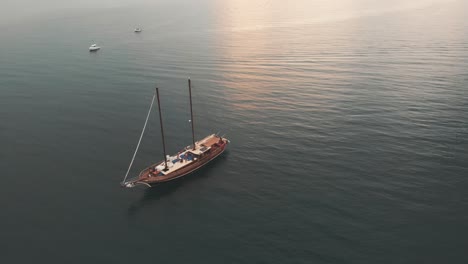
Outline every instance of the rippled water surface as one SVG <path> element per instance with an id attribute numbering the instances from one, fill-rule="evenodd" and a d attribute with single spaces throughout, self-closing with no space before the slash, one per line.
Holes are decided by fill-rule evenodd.
<path id="1" fill-rule="evenodd" d="M 177 263 L 468 263 L 468 205 L 468 26 L 466 1 L 390 1 L 348 0 L 344 1 L 214 0 L 178 1 L 155 4 L 131 4 L 122 7 L 64 10 L 0 26 L 0 161 L 2 180 L 0 191 L 0 256 L 8 263 L 132 263 L 138 262 Z M 228 152 L 202 170 L 187 178 L 151 189 L 123 189 L 119 186 L 136 145 L 155 86 L 160 87 L 168 151 L 172 153 L 191 143 L 187 82 L 189 75 L 193 81 L 196 134 L 198 138 L 214 132 L 225 133 L 232 143 Z M 158 115 L 154 111 L 132 172 L 133 176 L 146 164 L 162 159 Z M 87 49 L 94 42 L 103 48 L 98 53 L 89 53 Z M 139 35 L 132 31 L 137 25 L 144 29 Z"/>

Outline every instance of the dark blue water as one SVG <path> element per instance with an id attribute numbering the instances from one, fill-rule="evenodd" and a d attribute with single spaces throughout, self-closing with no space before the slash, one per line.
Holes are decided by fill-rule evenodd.
<path id="1" fill-rule="evenodd" d="M 146 262 L 169 263 L 468 263 L 468 231 L 468 26 L 466 1 L 430 1 L 379 3 L 375 1 L 267 1 L 225 0 L 179 1 L 150 5 L 133 5 L 108 9 L 66 10 L 0 26 L 0 164 L 2 183 L 0 189 L 0 255 L 3 263 L 125 263 Z M 228 153 L 190 177 L 151 189 L 123 189 L 119 186 L 135 148 L 155 86 L 160 87 L 168 152 L 172 153 L 191 143 L 187 77 L 193 80 L 195 121 L 197 139 L 215 131 L 226 135 L 232 142 Z M 157 112 L 153 112 L 146 135 L 132 170 L 132 176 L 151 162 L 160 161 L 162 154 Z M 94 42 L 103 48 L 98 53 L 89 53 L 87 49 Z M 139 35 L 132 31 L 137 25 L 144 29 Z"/>

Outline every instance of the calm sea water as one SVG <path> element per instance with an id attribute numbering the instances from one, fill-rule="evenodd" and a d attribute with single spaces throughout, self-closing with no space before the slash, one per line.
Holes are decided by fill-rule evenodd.
<path id="1" fill-rule="evenodd" d="M 468 26 L 466 1 L 394 1 L 387 3 L 366 0 L 342 1 L 217 0 L 179 1 L 109 8 L 63 10 L 0 26 L 0 159 L 1 179 L 0 255 L 3 263 L 416 263 L 468 263 L 468 231 Z M 198 138 L 214 132 L 225 133 L 232 143 L 227 153 L 199 172 L 182 180 L 150 189 L 123 189 L 119 186 L 135 148 L 155 86 L 160 87 L 168 150 L 172 154 L 191 142 L 187 82 L 189 76 L 193 81 L 196 134 Z M 161 142 L 157 114 L 155 110 L 132 172 L 134 176 L 143 166 L 161 159 Z M 103 48 L 98 53 L 89 53 L 87 49 L 94 42 Z M 143 27 L 142 34 L 134 34 L 133 27 Z"/>

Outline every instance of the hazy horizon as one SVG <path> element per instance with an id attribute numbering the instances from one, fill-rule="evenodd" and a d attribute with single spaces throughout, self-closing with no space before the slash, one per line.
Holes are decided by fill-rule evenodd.
<path id="1" fill-rule="evenodd" d="M 54 0 L 35 1 L 31 0 L 11 1 L 9 0 L 2 4 L 3 8 L 0 11 L 0 25 L 6 25 L 32 19 L 40 19 L 47 15 L 53 15 L 64 11 L 64 14 L 82 9 L 105 9 L 120 8 L 128 6 L 130 8 L 142 5 L 147 5 L 174 4 L 187 2 L 193 4 L 197 2 L 189 0 L 175 0 L 171 1 L 167 0 L 152 1 L 148 0 L 103 0 L 99 1 L 85 0 L 79 2 L 68 0 L 64 1 Z M 307 17 L 308 14 L 333 17 L 332 19 L 361 16 L 364 15 L 373 15 L 385 12 L 399 11 L 408 9 L 421 8 L 436 4 L 447 4 L 451 2 L 462 2 L 466 0 L 421 0 L 408 2 L 403 0 L 384 2 L 376 0 L 336 0 L 332 1 L 316 0 L 307 1 L 303 0 L 293 0 L 286 5 L 292 10 L 284 10 L 286 14 L 291 11 L 296 15 L 301 12 L 305 20 L 314 18 Z M 200 4 L 208 2 L 215 4 L 222 2 L 232 2 L 241 12 L 243 7 L 249 6 L 259 10 L 264 8 L 268 9 L 268 5 L 275 5 L 275 1 L 267 0 L 250 1 L 242 0 L 198 0 Z"/>

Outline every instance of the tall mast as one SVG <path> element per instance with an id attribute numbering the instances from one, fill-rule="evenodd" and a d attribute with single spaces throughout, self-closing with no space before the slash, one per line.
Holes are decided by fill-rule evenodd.
<path id="1" fill-rule="evenodd" d="M 192 135 L 193 145 L 193 149 L 197 148 L 196 147 L 195 145 L 194 128 L 194 121 L 193 117 L 192 102 L 191 84 L 191 81 L 189 77 L 188 82 L 189 89 L 190 105 L 191 119 Z"/>
<path id="2" fill-rule="evenodd" d="M 158 106 L 160 122 L 161 131 L 163 147 L 163 151 L 165 166 L 164 170 L 166 171 L 167 169 L 167 162 L 166 155 L 165 142 L 163 126 L 161 110 L 161 107 L 159 95 L 159 90 L 156 86 L 156 92 L 157 96 Z"/>

